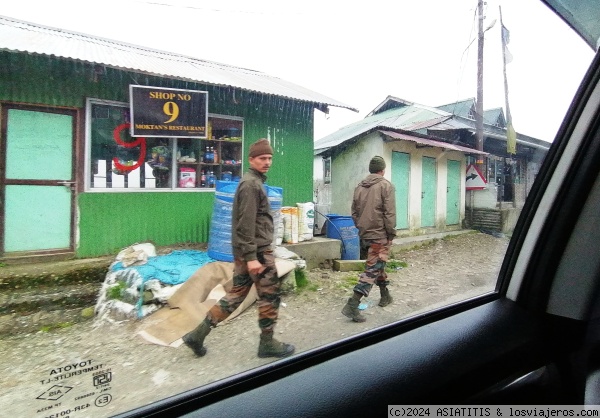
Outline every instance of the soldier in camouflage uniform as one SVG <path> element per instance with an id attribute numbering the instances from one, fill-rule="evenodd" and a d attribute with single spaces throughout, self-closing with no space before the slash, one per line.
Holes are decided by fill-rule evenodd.
<path id="1" fill-rule="evenodd" d="M 271 165 L 273 151 L 267 139 L 261 139 L 250 146 L 249 156 L 250 170 L 245 173 L 238 186 L 234 197 L 232 213 L 232 245 L 234 261 L 233 287 L 218 303 L 211 308 L 203 322 L 195 329 L 183 337 L 184 343 L 193 350 L 197 356 L 204 356 L 206 352 L 203 341 L 213 327 L 225 319 L 242 303 L 250 291 L 252 284 L 255 284 L 258 296 L 258 324 L 261 331 L 258 357 L 285 357 L 294 353 L 294 346 L 280 342 L 273 338 L 273 330 L 278 317 L 281 280 L 277 274 L 272 247 L 274 232 L 273 218 L 270 213 L 270 204 L 264 186 L 266 175 Z"/>
<path id="2" fill-rule="evenodd" d="M 392 298 L 387 287 L 389 283 L 385 269 L 386 263 L 389 258 L 390 248 L 396 233 L 395 187 L 383 177 L 386 165 L 384 159 L 378 155 L 371 159 L 369 166 L 369 174 L 355 189 L 352 204 L 352 218 L 359 231 L 361 246 L 367 247 L 366 269 L 359 275 L 359 280 L 353 291 L 353 295 L 344 307 L 342 313 L 355 322 L 363 322 L 367 319 L 360 313 L 358 307 L 363 296 L 368 296 L 374 284 L 379 287 L 381 298 L 378 305 L 383 307 L 392 303 Z"/>

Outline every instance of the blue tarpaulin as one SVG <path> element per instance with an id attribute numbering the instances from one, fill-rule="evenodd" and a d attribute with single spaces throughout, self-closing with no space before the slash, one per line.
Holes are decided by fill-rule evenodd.
<path id="1" fill-rule="evenodd" d="M 195 250 L 176 250 L 168 254 L 149 257 L 146 263 L 142 265 L 125 267 L 121 262 L 114 263 L 110 268 L 114 272 L 134 270 L 138 273 L 142 281 L 139 291 L 139 297 L 136 305 L 139 319 L 143 316 L 142 309 L 144 289 L 147 281 L 152 280 L 158 280 L 164 285 L 177 285 L 183 283 L 191 277 L 198 269 L 206 264 L 215 260 L 208 256 L 206 252 Z"/>
<path id="2" fill-rule="evenodd" d="M 171 285 L 176 285 L 184 282 L 201 267 L 207 263 L 215 261 L 206 252 L 195 250 L 177 250 L 167 254 L 148 258 L 147 262 L 144 265 L 124 267 L 122 262 L 117 262 L 112 266 L 112 270 L 116 271 L 128 269 L 135 269 L 145 281 L 155 279 L 164 284 Z"/>

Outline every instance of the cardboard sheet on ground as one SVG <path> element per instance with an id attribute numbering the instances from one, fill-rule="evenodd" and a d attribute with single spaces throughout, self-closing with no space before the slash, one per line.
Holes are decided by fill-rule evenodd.
<path id="1" fill-rule="evenodd" d="M 147 341 L 155 344 L 176 347 L 182 344 L 181 337 L 193 329 L 203 320 L 210 308 L 218 302 L 232 286 L 233 276 L 233 263 L 216 261 L 207 264 L 198 269 L 167 301 L 167 305 L 144 319 L 137 333 Z M 258 297 L 254 284 L 244 302 L 221 324 L 226 323 L 237 316 L 254 303 Z M 276 259 L 276 266 L 280 278 L 296 268 L 296 264 L 290 260 Z"/>

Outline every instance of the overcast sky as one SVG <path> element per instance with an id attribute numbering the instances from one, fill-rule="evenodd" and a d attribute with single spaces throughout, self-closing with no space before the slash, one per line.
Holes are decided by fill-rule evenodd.
<path id="1" fill-rule="evenodd" d="M 252 69 L 293 82 L 359 109 L 360 113 L 333 107 L 329 115 L 315 111 L 315 140 L 363 117 L 389 95 L 429 106 L 437 106 L 476 96 L 476 0 L 370 0 L 361 4 L 335 0 L 105 0 L 92 2 L 80 0 L 18 0 L 1 3 L 0 14 L 19 19 Z M 514 59 L 507 67 L 510 105 L 515 130 L 551 142 L 594 52 L 561 21 L 536 0 L 487 0 L 485 26 L 492 25 L 485 38 L 484 77 L 484 109 L 504 107 L 499 15 L 500 4 L 504 24 L 510 31 L 510 51 Z"/>

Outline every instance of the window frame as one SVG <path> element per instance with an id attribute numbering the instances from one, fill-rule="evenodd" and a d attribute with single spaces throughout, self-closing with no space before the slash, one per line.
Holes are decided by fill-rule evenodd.
<path id="1" fill-rule="evenodd" d="M 84 150 L 85 154 L 84 163 L 84 192 L 89 193 L 140 193 L 156 192 L 160 193 L 169 192 L 213 192 L 217 189 L 207 187 L 203 188 L 199 187 L 191 188 L 179 187 L 177 182 L 178 178 L 178 168 L 175 156 L 177 155 L 179 140 L 186 141 L 192 139 L 200 141 L 210 141 L 211 138 L 204 139 L 190 138 L 167 138 L 172 153 L 170 175 L 171 186 L 163 188 L 121 187 L 109 188 L 95 188 L 91 187 L 92 158 L 91 152 L 92 148 L 92 109 L 94 105 L 101 105 L 125 108 L 129 110 L 129 104 L 125 102 L 116 101 L 92 98 L 87 98 L 85 112 L 85 143 Z M 242 154 L 244 145 L 245 119 L 242 117 L 212 113 L 208 113 L 207 117 L 209 121 L 212 119 L 222 119 L 236 121 L 241 123 L 241 134 L 240 149 Z M 240 173 L 244 172 L 245 161 L 241 157 Z"/>

